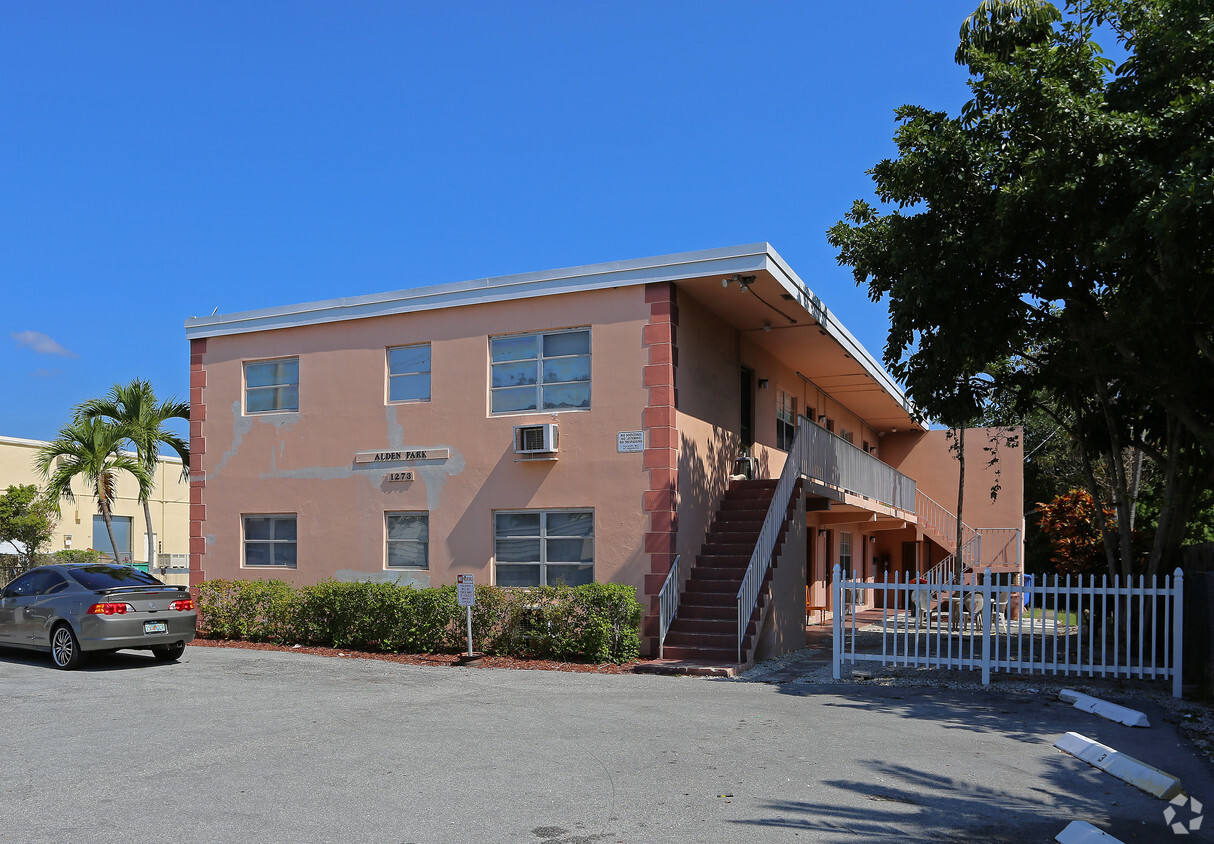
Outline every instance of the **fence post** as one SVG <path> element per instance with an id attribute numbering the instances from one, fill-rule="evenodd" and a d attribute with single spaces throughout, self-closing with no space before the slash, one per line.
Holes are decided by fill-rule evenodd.
<path id="1" fill-rule="evenodd" d="M 842 614 L 840 610 L 842 597 L 841 576 L 841 566 L 837 563 L 833 568 L 833 578 L 831 586 L 832 592 L 832 637 L 833 659 L 833 677 L 837 680 L 841 678 L 842 641 Z"/>
<path id="2" fill-rule="evenodd" d="M 984 571 L 982 579 L 983 619 L 981 678 L 982 685 L 989 685 L 990 681 L 991 655 L 991 623 L 994 612 L 991 589 L 991 570 L 988 565 Z"/>
<path id="3" fill-rule="evenodd" d="M 1173 676 L 1173 697 L 1178 699 L 1182 697 L 1183 675 L 1184 590 L 1184 576 L 1182 571 L 1178 566 L 1173 573 L 1174 606 L 1173 627 L 1173 652 L 1172 656 Z"/>

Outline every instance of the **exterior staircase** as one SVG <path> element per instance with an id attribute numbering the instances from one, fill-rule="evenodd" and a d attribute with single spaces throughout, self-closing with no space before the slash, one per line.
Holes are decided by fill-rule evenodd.
<path id="1" fill-rule="evenodd" d="M 773 480 L 732 480 L 714 518 L 681 596 L 678 611 L 665 640 L 664 653 L 666 659 L 738 664 L 738 620 L 737 595 L 747 569 L 778 482 Z M 767 602 L 766 583 L 748 626 L 742 648 L 745 659 L 752 653 L 755 637 Z M 772 559 L 777 559 L 788 524 L 786 518 Z M 770 568 L 767 575 L 769 581 L 773 572 Z"/>

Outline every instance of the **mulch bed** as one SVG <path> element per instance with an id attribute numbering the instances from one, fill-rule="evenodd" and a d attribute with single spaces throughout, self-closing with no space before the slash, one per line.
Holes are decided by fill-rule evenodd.
<path id="1" fill-rule="evenodd" d="M 373 659 L 401 664 L 420 665 L 438 667 L 452 667 L 457 665 L 458 654 L 399 654 L 366 652 L 353 650 L 306 646 L 286 646 L 263 643 L 229 640 L 196 638 L 191 645 L 196 646 L 299 653 L 341 658 Z M 476 667 L 606 674 L 629 674 L 640 662 L 636 661 L 620 664 L 590 664 L 559 662 L 554 660 L 526 659 L 487 655 L 482 658 Z"/>

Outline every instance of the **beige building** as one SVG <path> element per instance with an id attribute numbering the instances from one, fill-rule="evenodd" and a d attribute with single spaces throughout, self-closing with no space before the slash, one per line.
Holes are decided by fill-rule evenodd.
<path id="1" fill-rule="evenodd" d="M 188 480 L 182 477 L 182 463 L 177 457 L 162 457 L 157 465 L 154 491 L 149 502 L 158 557 L 153 572 L 171 574 L 173 569 L 179 569 L 182 582 L 188 565 L 189 497 Z M 103 521 L 98 513 L 96 496 L 86 490 L 81 480 L 73 481 L 74 501 L 61 500 L 61 516 L 47 553 L 68 549 L 98 549 L 110 554 L 110 541 Z M 119 480 L 117 497 L 113 512 L 113 523 L 120 559 L 141 568 L 148 567 L 145 516 L 138 497 L 138 485 L 129 475 L 122 475 Z M 0 436 L 0 493 L 11 485 L 42 485 L 42 478 L 34 467 L 35 454 L 46 442 L 35 440 Z"/>

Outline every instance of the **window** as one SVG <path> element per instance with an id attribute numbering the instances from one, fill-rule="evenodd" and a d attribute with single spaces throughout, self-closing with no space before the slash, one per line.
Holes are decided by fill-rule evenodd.
<path id="1" fill-rule="evenodd" d="M 422 512 L 385 513 L 386 531 L 386 565 L 390 568 L 428 568 L 428 513 Z"/>
<path id="2" fill-rule="evenodd" d="M 430 343 L 388 348 L 388 402 L 428 402 L 431 397 L 431 354 Z"/>
<path id="3" fill-rule="evenodd" d="M 108 565 L 92 565 L 70 569 L 69 575 L 87 589 L 98 590 L 130 586 L 163 585 L 161 581 L 146 572 L 127 568 L 118 568 Z"/>
<path id="4" fill-rule="evenodd" d="M 103 556 L 109 557 L 121 563 L 130 563 L 132 558 L 131 550 L 132 518 L 121 516 L 111 516 L 111 523 L 114 535 L 114 541 L 118 544 L 117 555 L 111 546 L 110 537 L 103 517 L 99 515 L 93 515 L 93 548 L 101 552 Z"/>
<path id="5" fill-rule="evenodd" d="M 593 510 L 568 510 L 564 511 L 528 511 L 495 513 L 495 584 L 501 586 L 583 585 L 594 581 L 594 566 Z"/>
<path id="6" fill-rule="evenodd" d="M 491 376 L 491 409 L 494 414 L 532 410 L 589 409 L 591 396 L 590 329 L 579 329 L 539 334 L 517 335 L 490 338 Z"/>
<path id="7" fill-rule="evenodd" d="M 852 564 L 852 534 L 849 532 L 840 532 L 838 536 L 839 538 L 839 564 L 843 572 L 846 573 L 850 571 Z"/>
<path id="8" fill-rule="evenodd" d="M 5 597 L 30 597 L 49 594 L 59 591 L 67 585 L 67 581 L 55 571 L 32 571 L 13 581 L 4 592 Z"/>
<path id="9" fill-rule="evenodd" d="M 299 411 L 298 386 L 299 382 L 298 357 L 264 361 L 244 363 L 245 385 L 245 412 L 250 414 L 274 412 Z"/>
<path id="10" fill-rule="evenodd" d="M 249 567 L 270 567 L 297 568 L 297 534 L 296 515 L 290 515 L 247 515 L 243 517 L 244 529 L 244 566 Z"/>
<path id="11" fill-rule="evenodd" d="M 853 432 L 846 429 L 840 428 L 840 437 L 845 441 L 849 443 L 854 443 L 854 437 Z"/>
<path id="12" fill-rule="evenodd" d="M 776 447 L 786 451 L 790 449 L 796 432 L 796 405 L 794 397 L 782 389 L 777 389 L 777 398 Z"/>

